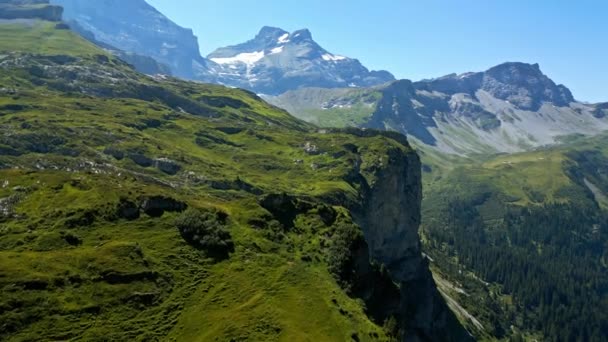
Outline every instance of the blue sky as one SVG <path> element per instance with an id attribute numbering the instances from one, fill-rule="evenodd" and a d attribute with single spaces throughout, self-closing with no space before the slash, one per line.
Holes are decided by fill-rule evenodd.
<path id="1" fill-rule="evenodd" d="M 590 102 L 608 101 L 608 1 L 602 0 L 459 0 L 256 0 L 147 0 L 155 7 L 182 26 L 192 28 L 199 37 L 201 50 L 204 55 L 219 47 L 243 42 L 253 37 L 263 25 L 280 27 L 288 31 L 309 28 L 317 42 L 331 52 L 357 58 L 370 69 L 387 69 L 397 77 L 415 80 L 436 77 L 455 72 L 480 71 L 506 61 L 519 61 L 540 64 L 542 70 L 557 83 L 563 83 L 571 89 L 577 99 Z"/>

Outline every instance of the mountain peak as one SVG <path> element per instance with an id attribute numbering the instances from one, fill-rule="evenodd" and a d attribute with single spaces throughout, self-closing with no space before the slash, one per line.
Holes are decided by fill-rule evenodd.
<path id="1" fill-rule="evenodd" d="M 513 77 L 541 77 L 545 76 L 542 72 L 538 63 L 531 64 L 527 63 L 519 62 L 506 62 L 493 67 L 486 71 L 487 74 L 498 75 L 500 74 L 505 75 L 509 75 Z"/>
<path id="2" fill-rule="evenodd" d="M 542 72 L 538 63 L 531 64 L 520 62 L 506 62 L 491 68 L 484 72 L 453 74 L 430 80 L 416 82 L 415 87 L 421 90 L 437 91 L 449 94 L 465 93 L 473 96 L 481 89 L 496 98 L 508 102 L 521 110 L 536 111 L 545 103 L 550 103 L 559 107 L 564 107 L 575 101 L 569 89 L 562 85 L 558 85 Z"/>
<path id="3" fill-rule="evenodd" d="M 545 101 L 557 106 L 568 106 L 574 99 L 569 89 L 562 85 L 558 85 L 541 71 L 539 64 L 532 64 L 517 62 L 507 62 L 494 67 L 485 72 L 482 87 L 482 89 L 488 92 L 497 98 L 508 101 L 522 109 L 535 111 L 539 109 Z"/>
<path id="4" fill-rule="evenodd" d="M 312 35 L 312 33 L 307 29 L 301 29 L 292 33 L 291 36 L 293 40 L 301 41 L 308 40 L 313 40 Z"/>
<path id="5" fill-rule="evenodd" d="M 254 38 L 244 43 L 217 49 L 206 57 L 218 64 L 222 77 L 220 81 L 225 84 L 248 89 L 265 94 L 279 94 L 289 90 L 305 87 L 323 87 L 330 88 L 363 87 L 378 85 L 395 80 L 394 76 L 387 71 L 370 71 L 362 65 L 358 60 L 339 55 L 335 55 L 329 52 L 314 41 L 309 29 L 301 29 L 290 33 L 280 28 L 264 26 Z"/>
<path id="6" fill-rule="evenodd" d="M 277 27 L 265 26 L 260 29 L 260 30 L 258 34 L 256 35 L 255 39 L 262 39 L 266 37 L 278 37 L 288 33 L 289 32 Z"/>

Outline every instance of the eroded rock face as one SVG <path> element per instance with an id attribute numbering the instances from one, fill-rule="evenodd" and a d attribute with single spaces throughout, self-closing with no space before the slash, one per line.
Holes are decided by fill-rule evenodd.
<path id="1" fill-rule="evenodd" d="M 160 170 L 165 173 L 170 175 L 174 175 L 178 173 L 181 169 L 181 166 L 176 162 L 167 158 L 159 158 L 154 160 L 154 165 Z"/>
<path id="2" fill-rule="evenodd" d="M 373 257 L 387 266 L 399 281 L 409 281 L 417 276 L 422 261 L 418 231 L 421 219 L 420 215 L 422 194 L 420 161 L 417 155 L 413 153 L 405 155 L 400 151 L 392 150 L 386 166 L 377 173 L 377 180 L 374 184 L 370 184 L 371 189 L 364 204 L 364 215 L 362 219 L 365 235 Z"/>
<path id="3" fill-rule="evenodd" d="M 400 305 L 396 314 L 399 318 L 403 329 L 401 339 L 405 341 L 468 341 L 473 339 L 460 324 L 445 303 L 437 289 L 426 261 L 422 256 L 420 240 L 418 233 L 421 217 L 421 202 L 422 198 L 421 179 L 421 166 L 419 158 L 416 153 L 394 149 L 389 152 L 389 158 L 375 174 L 375 180 L 369 187 L 358 220 L 363 229 L 371 258 L 387 266 L 393 280 L 400 285 Z"/>
<path id="4" fill-rule="evenodd" d="M 78 23 L 80 27 L 94 35 L 95 40 L 112 46 L 125 52 L 150 57 L 160 63 L 170 67 L 172 74 L 183 78 L 210 81 L 208 66 L 209 61 L 200 56 L 198 41 L 191 29 L 180 27 L 143 0 L 52 0 L 52 3 L 63 6 L 65 10 L 65 20 Z"/>

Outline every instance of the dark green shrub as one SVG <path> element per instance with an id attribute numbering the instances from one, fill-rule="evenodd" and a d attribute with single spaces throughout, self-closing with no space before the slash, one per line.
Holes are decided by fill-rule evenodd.
<path id="1" fill-rule="evenodd" d="M 230 234 L 225 226 L 227 217 L 225 213 L 216 210 L 204 209 L 188 209 L 178 216 L 174 222 L 181 235 L 189 244 L 198 249 L 205 251 L 208 255 L 218 259 L 228 259 L 229 253 L 234 252 L 234 244 Z"/>
<path id="2" fill-rule="evenodd" d="M 331 237 L 332 242 L 327 251 L 327 259 L 329 270 L 344 288 L 349 288 L 355 273 L 355 260 L 358 252 L 365 247 L 365 241 L 361 229 L 357 226 L 353 224 L 340 222 L 334 225 L 334 231 Z"/>

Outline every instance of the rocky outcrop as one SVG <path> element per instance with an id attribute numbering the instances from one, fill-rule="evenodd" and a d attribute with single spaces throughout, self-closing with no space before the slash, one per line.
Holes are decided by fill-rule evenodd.
<path id="1" fill-rule="evenodd" d="M 415 152 L 405 152 L 400 149 L 391 149 L 388 154 L 388 160 L 373 173 L 373 179 L 365 191 L 362 206 L 357 212 L 356 219 L 363 230 L 371 258 L 376 261 L 385 265 L 394 281 L 399 284 L 400 296 L 391 295 L 391 298 L 400 298 L 400 303 L 394 314 L 401 323 L 401 340 L 406 341 L 468 341 L 473 339 L 459 323 L 442 298 L 435 285 L 426 260 L 422 256 L 420 240 L 418 233 L 421 217 L 421 202 L 422 198 L 421 179 L 421 166 L 419 158 Z M 373 305 L 374 301 L 382 301 L 385 296 L 377 296 L 367 306 Z M 373 272 L 368 269 L 366 273 L 368 278 Z M 383 279 L 380 275 L 374 279 Z M 384 287 L 387 292 L 389 287 Z"/>
<path id="2" fill-rule="evenodd" d="M 562 85 L 556 85 L 552 80 L 542 73 L 538 64 L 514 63 L 505 63 L 490 69 L 484 73 L 483 82 L 480 88 L 491 94 L 496 98 L 508 101 L 521 109 L 534 111 L 539 110 L 544 102 L 549 102 L 560 107 L 568 106 L 574 99 L 569 89 Z"/>
<path id="3" fill-rule="evenodd" d="M 422 199 L 420 162 L 416 153 L 404 154 L 401 150 L 390 150 L 388 164 L 375 174 L 375 183 L 371 184 L 365 198 L 359 224 L 364 228 L 366 239 L 373 257 L 380 262 L 385 264 L 400 281 L 409 281 L 417 275 L 422 262 L 418 232 L 421 218 L 421 199 Z"/>
<path id="4" fill-rule="evenodd" d="M 176 162 L 170 159 L 166 158 L 159 158 L 154 160 L 154 164 L 156 168 L 165 173 L 170 175 L 174 175 L 178 173 L 181 169 L 181 166 Z"/>
<path id="5" fill-rule="evenodd" d="M 608 103 L 601 103 L 596 105 L 595 104 L 594 115 L 595 117 L 600 118 L 606 118 L 604 117 L 608 116 Z"/>
<path id="6" fill-rule="evenodd" d="M 0 0 L 0 19 L 39 19 L 51 21 L 61 21 L 63 10 L 60 6 L 54 6 L 49 4 L 49 0 Z"/>

